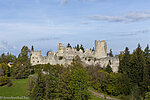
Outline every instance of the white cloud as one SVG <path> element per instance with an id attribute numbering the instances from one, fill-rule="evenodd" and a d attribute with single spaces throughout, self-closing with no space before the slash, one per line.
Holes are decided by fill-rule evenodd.
<path id="1" fill-rule="evenodd" d="M 6 41 L 1 41 L 0 44 L 0 53 L 3 52 L 1 53 L 11 52 L 12 50 L 13 53 L 16 52 L 16 47 L 11 45 Z"/>
<path id="2" fill-rule="evenodd" d="M 69 2 L 71 0 L 62 0 L 61 3 L 61 4 L 65 4 Z"/>
<path id="3" fill-rule="evenodd" d="M 120 16 L 112 16 L 98 15 L 94 15 L 88 16 L 89 19 L 94 20 L 101 21 L 116 22 L 134 22 L 148 20 L 150 19 L 150 12 L 136 12 L 132 13 L 128 13 L 124 15 Z"/>

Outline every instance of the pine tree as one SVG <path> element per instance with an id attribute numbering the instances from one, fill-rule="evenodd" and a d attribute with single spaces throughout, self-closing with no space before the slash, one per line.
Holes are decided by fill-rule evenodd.
<path id="1" fill-rule="evenodd" d="M 73 60 L 73 61 L 70 66 L 71 75 L 70 86 L 72 98 L 74 100 L 88 100 L 89 98 L 89 94 L 87 90 L 88 88 L 88 74 L 81 63 L 81 58 L 80 60 L 79 56 L 76 56 Z"/>
<path id="2" fill-rule="evenodd" d="M 34 51 L 34 48 L 32 44 L 31 51 Z"/>
<path id="3" fill-rule="evenodd" d="M 143 50 L 142 52 L 141 48 L 139 43 L 138 46 L 136 50 L 135 50 L 131 56 L 130 63 L 129 78 L 130 78 L 132 83 L 140 85 L 138 84 L 141 82 L 143 82 L 143 72 L 144 68 L 146 65 L 145 59 L 143 54 Z"/>
<path id="4" fill-rule="evenodd" d="M 83 45 L 81 43 L 80 48 L 83 52 L 85 52 Z"/>
<path id="5" fill-rule="evenodd" d="M 88 82 L 87 84 L 88 80 L 88 76 L 87 72 L 83 69 L 80 69 L 76 70 L 76 69 L 72 71 L 71 79 L 70 83 L 70 87 L 72 92 L 73 99 L 78 100 L 88 100 L 89 96 L 87 89 L 88 87 Z"/>
<path id="6" fill-rule="evenodd" d="M 128 73 L 129 75 L 129 72 L 130 68 L 129 70 L 130 62 L 129 64 L 130 57 L 130 53 L 128 47 L 126 47 L 123 55 L 122 59 L 120 59 L 119 68 L 119 72 L 122 73 L 126 73 L 129 77 Z"/>
<path id="7" fill-rule="evenodd" d="M 23 46 L 21 50 L 21 53 L 20 53 L 16 62 L 17 63 L 22 66 L 19 66 L 19 70 L 20 69 L 18 73 L 19 75 L 18 74 L 19 78 L 23 78 L 28 77 L 28 76 L 30 72 L 29 70 L 30 66 L 29 54 L 29 50 L 27 46 Z"/>
<path id="8" fill-rule="evenodd" d="M 37 81 L 36 82 L 36 83 L 33 88 L 31 92 L 31 95 L 30 96 L 31 100 L 43 100 L 45 95 L 45 85 L 44 78 L 41 72 L 39 72 Z"/>
<path id="9" fill-rule="evenodd" d="M 62 100 L 71 100 L 72 97 L 71 92 L 70 86 L 71 74 L 70 70 L 67 66 L 67 68 L 63 68 L 63 70 L 61 74 L 60 75 L 59 83 L 58 88 L 59 98 Z"/>
<path id="10" fill-rule="evenodd" d="M 148 91 L 148 86 L 150 86 L 150 52 L 148 44 L 144 51 L 144 55 L 146 63 L 146 67 L 145 65 L 143 72 L 144 70 L 143 75 L 144 73 L 143 78 L 143 89 L 144 87 L 145 91 Z"/>
<path id="11" fill-rule="evenodd" d="M 113 57 L 112 49 L 110 49 L 110 51 L 109 56 L 112 57 Z"/>
<path id="12" fill-rule="evenodd" d="M 107 70 L 105 71 L 109 73 L 113 72 L 111 66 L 110 67 L 111 64 L 110 59 L 108 64 L 109 65 L 107 65 L 105 70 Z"/>
<path id="13" fill-rule="evenodd" d="M 93 51 L 95 51 L 94 46 L 92 50 Z"/>
<path id="14" fill-rule="evenodd" d="M 60 74 L 59 70 L 60 66 L 58 65 L 52 65 L 48 64 L 46 65 L 48 69 L 49 70 L 47 70 L 49 74 L 46 75 L 46 96 L 45 94 L 46 99 L 51 99 L 49 100 L 54 99 L 58 98 L 58 89 L 59 75 Z"/>
<path id="15" fill-rule="evenodd" d="M 69 42 L 67 45 L 68 48 L 72 48 Z"/>
<path id="16" fill-rule="evenodd" d="M 76 49 L 78 52 L 80 49 L 79 44 L 77 44 Z"/>

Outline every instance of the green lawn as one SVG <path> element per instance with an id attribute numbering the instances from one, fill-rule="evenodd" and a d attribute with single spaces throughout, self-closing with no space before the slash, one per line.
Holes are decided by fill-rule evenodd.
<path id="1" fill-rule="evenodd" d="M 20 96 L 18 97 L 26 96 L 26 98 L 28 94 L 27 91 L 27 79 L 19 79 L 21 80 L 16 80 L 12 81 L 13 85 L 11 87 L 7 87 L 7 85 L 2 87 L 0 87 L 0 96 L 1 96 L 4 97 L 2 96 L 8 97 L 12 97 L 10 96 L 15 97 Z"/>
<path id="2" fill-rule="evenodd" d="M 19 79 L 21 80 L 16 80 L 12 81 L 13 85 L 11 87 L 7 87 L 7 85 L 2 87 L 0 87 L 0 96 L 11 97 L 11 96 L 14 97 L 20 96 L 18 97 L 26 96 L 26 98 L 28 94 L 27 91 L 27 79 Z M 90 93 L 91 97 L 91 99 L 89 100 L 104 100 L 101 98 L 97 97 Z"/>

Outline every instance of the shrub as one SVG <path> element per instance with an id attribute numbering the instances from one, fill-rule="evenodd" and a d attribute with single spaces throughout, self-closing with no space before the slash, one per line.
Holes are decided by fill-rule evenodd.
<path id="1" fill-rule="evenodd" d="M 10 82 L 6 85 L 9 87 L 10 87 L 14 84 L 11 82 Z"/>
<path id="2" fill-rule="evenodd" d="M 7 85 L 5 84 L 9 83 L 9 78 L 6 76 L 1 76 L 0 79 L 0 86 Z"/>

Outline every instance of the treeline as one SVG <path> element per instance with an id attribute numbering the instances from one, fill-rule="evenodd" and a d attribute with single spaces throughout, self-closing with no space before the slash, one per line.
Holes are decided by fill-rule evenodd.
<path id="1" fill-rule="evenodd" d="M 125 51 L 120 54 L 119 56 L 120 62 L 119 69 L 119 73 L 122 73 L 123 75 L 128 77 L 130 81 L 130 84 L 132 85 L 132 89 L 131 87 L 133 93 L 135 93 L 135 97 L 136 99 L 140 99 L 144 97 L 145 97 L 146 92 L 149 92 L 149 88 L 148 88 L 150 85 L 150 50 L 148 44 L 147 47 L 143 50 L 142 51 L 140 44 L 138 44 L 138 47 L 133 51 L 134 52 L 130 54 L 130 52 L 127 46 L 125 50 Z"/>
<path id="2" fill-rule="evenodd" d="M 150 100 L 150 50 L 148 45 L 143 51 L 139 44 L 132 54 L 126 46 L 125 50 L 118 55 L 119 60 L 120 60 L 118 73 L 113 73 L 111 68 L 111 64 L 110 60 L 108 64 L 105 69 L 100 66 L 86 66 L 83 64 L 78 56 L 73 59 L 71 65 L 52 65 L 48 64 L 31 66 L 30 63 L 30 51 L 27 46 L 23 46 L 20 53 L 17 57 L 9 53 L 7 54 L 2 54 L 0 57 L 0 86 L 6 85 L 11 86 L 11 79 L 17 79 L 28 78 L 28 83 L 29 97 L 33 100 L 39 100 L 43 99 L 48 100 L 48 99 L 73 100 L 87 100 L 91 98 L 88 91 L 88 87 L 92 87 L 98 91 L 108 95 L 117 96 L 124 100 Z M 109 57 L 113 57 L 112 50 L 110 50 Z M 10 61 L 12 64 L 12 66 L 9 65 Z M 34 50 L 33 45 L 31 50 Z"/>
<path id="3" fill-rule="evenodd" d="M 18 57 L 15 56 L 9 53 L 5 54 L 3 53 L 0 57 L 0 86 L 7 85 L 5 84 L 11 85 L 11 80 L 14 79 L 18 79 L 27 78 L 30 74 L 34 73 L 33 70 L 33 69 L 30 64 L 30 51 L 28 47 L 27 46 L 23 46 L 19 55 L 18 56 Z"/>
<path id="4" fill-rule="evenodd" d="M 107 67 L 103 69 L 98 66 L 91 66 L 87 67 L 87 70 L 90 76 L 90 82 L 92 87 L 100 92 L 106 93 L 106 94 L 115 96 L 119 96 L 122 98 L 120 99 L 129 100 L 144 100 L 142 99 L 150 100 L 150 50 L 148 44 L 147 46 L 143 51 L 139 43 L 138 46 L 131 54 L 127 46 L 125 49 L 125 50 L 118 55 L 120 61 L 119 65 L 119 69 L 118 73 L 112 73 L 111 69 L 110 68 L 111 63 L 109 63 Z"/>
<path id="5" fill-rule="evenodd" d="M 88 90 L 87 90 L 89 85 L 88 80 L 88 74 L 86 70 L 82 64 L 80 58 L 77 56 L 76 56 L 71 64 L 67 67 L 65 67 L 61 65 L 52 65 L 48 64 L 44 65 L 36 65 L 35 67 L 39 69 L 38 71 L 37 69 L 38 75 L 39 76 L 29 76 L 28 83 L 29 97 L 30 95 L 31 100 L 44 100 L 42 99 L 49 100 L 56 100 L 54 99 L 63 100 L 88 100 L 90 97 Z"/>

